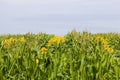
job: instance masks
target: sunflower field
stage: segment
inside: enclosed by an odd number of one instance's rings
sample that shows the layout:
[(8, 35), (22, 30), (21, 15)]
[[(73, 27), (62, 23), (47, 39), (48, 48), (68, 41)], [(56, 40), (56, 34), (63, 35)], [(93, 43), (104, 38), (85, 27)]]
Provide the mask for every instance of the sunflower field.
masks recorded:
[(89, 32), (78, 32), (74, 30), (63, 36), (58, 36), (44, 33), (34, 34), (31, 33), (23, 34), (9, 35), (11, 34), (1, 35), (0, 38), (0, 80), (120, 80), (120, 34), (118, 33), (101, 33), (93, 34)]

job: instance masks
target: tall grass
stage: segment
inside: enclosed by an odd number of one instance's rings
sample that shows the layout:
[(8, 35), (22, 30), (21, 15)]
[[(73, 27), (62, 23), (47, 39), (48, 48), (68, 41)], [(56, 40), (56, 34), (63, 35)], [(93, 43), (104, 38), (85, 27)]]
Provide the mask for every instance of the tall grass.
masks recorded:
[(22, 35), (1, 35), (0, 38), (0, 80), (120, 80), (120, 34), (118, 33), (110, 33), (92, 34), (88, 32), (83, 32), (81, 33), (74, 30), (73, 31), (69, 33), (64, 36), (58, 36), (47, 34), (42, 33), (38, 34), (32, 34), (30, 33)]

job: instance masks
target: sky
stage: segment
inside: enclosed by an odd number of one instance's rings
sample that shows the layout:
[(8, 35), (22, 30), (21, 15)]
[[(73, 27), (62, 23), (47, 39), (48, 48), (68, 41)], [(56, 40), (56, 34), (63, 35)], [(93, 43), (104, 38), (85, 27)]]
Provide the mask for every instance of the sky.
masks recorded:
[(120, 32), (120, 0), (0, 0), (0, 34), (9, 34), (7, 33), (14, 34), (20, 34), (18, 33), (24, 34), (29, 32), (36, 33), (42, 32), (45, 33), (51, 34), (62, 35), (66, 34), (72, 30), (75, 29), (78, 31), (83, 32), (81, 31), (87, 30), (93, 33), (106, 32)]

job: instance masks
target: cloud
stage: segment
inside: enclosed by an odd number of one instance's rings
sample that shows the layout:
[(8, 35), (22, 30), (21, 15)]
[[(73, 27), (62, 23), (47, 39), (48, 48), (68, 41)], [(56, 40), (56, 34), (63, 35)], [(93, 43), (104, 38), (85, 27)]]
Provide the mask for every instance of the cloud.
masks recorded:
[[(120, 5), (120, 0), (0, 0), (0, 22), (1, 30), (0, 32), (10, 32), (8, 31), (15, 32), (13, 31), (20, 32), (26, 32), (30, 30), (31, 31), (35, 32), (41, 30), (46, 31), (43, 29), (45, 29), (49, 30), (46, 32), (53, 32), (56, 31), (56, 33), (60, 31), (57, 31), (57, 29), (59, 30), (61, 29), (61, 33), (63, 33), (62, 31), (72, 29), (72, 27), (78, 26), (78, 29), (80, 24), (83, 28), (85, 27), (94, 31), (99, 31), (101, 27), (103, 28), (107, 26), (110, 27), (119, 27), (120, 25), (119, 20), (120, 22), (120, 13), (119, 9)], [(49, 28), (51, 28), (51, 30), (47, 29)], [(65, 28), (68, 27), (67, 29)], [(9, 28), (11, 29), (6, 29)], [(70, 27), (71, 25), (71, 29)], [(44, 28), (45, 26), (46, 28)], [(107, 30), (106, 28), (105, 30)], [(118, 28), (117, 30), (119, 30)], [(92, 26), (94, 27), (91, 27)], [(53, 30), (54, 28), (54, 31)]]

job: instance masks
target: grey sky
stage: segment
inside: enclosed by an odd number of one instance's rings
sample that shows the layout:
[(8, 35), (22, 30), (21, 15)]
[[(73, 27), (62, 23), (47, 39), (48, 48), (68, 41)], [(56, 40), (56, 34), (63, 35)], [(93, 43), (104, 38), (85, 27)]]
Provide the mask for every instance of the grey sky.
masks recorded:
[(89, 30), (92, 32), (120, 32), (120, 9), (120, 0), (0, 0), (0, 34), (9, 33), (23, 33), (32, 32), (34, 33), (43, 32), (60, 35), (66, 34), (67, 32), (73, 30), (71, 29), (76, 28), (78, 31)]

